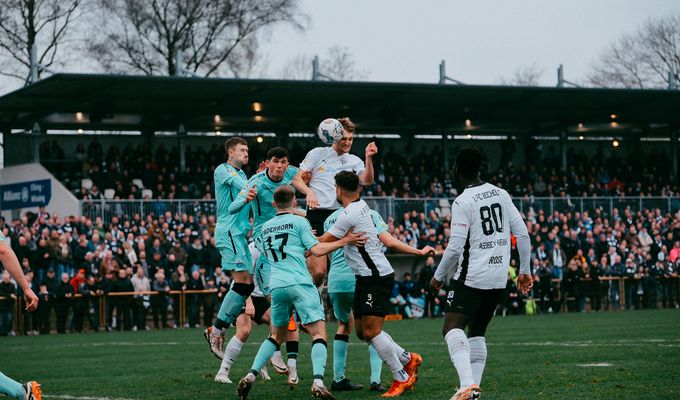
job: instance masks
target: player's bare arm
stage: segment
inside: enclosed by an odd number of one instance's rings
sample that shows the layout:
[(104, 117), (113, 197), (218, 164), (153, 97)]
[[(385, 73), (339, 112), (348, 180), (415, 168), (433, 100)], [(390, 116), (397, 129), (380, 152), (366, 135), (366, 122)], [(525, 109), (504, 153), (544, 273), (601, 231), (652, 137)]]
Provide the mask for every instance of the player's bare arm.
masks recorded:
[(379, 235), (380, 241), (389, 249), (400, 253), (409, 254), (419, 256), (424, 256), (434, 252), (434, 248), (430, 246), (426, 246), (421, 249), (415, 248), (395, 238), (388, 232), (384, 232)]
[(335, 238), (334, 236), (330, 235), (334, 240), (331, 241), (321, 242), (310, 249), (310, 254), (317, 256), (322, 256), (332, 252), (345, 246), (346, 245), (351, 245), (362, 246), (366, 241), (365, 233), (361, 232), (354, 233), (352, 228), (343, 238)]
[(365, 165), (366, 169), (359, 174), (360, 182), (362, 186), (369, 186), (373, 184), (374, 180), (374, 171), (372, 159), (378, 152), (378, 149), (375, 142), (370, 142), (367, 146), (365, 150)]
[(17, 283), (24, 293), (24, 297), (26, 304), (26, 309), (29, 311), (34, 311), (38, 305), (38, 298), (29, 286), (27, 282), (15, 253), (6, 243), (0, 241), (0, 261)]
[(299, 169), (292, 182), (292, 183), (296, 190), (307, 196), (306, 197), (306, 203), (308, 208), (313, 209), (318, 206), (318, 199), (315, 193), (308, 185), (305, 181), (305, 174), (310, 174), (310, 171), (306, 171)]

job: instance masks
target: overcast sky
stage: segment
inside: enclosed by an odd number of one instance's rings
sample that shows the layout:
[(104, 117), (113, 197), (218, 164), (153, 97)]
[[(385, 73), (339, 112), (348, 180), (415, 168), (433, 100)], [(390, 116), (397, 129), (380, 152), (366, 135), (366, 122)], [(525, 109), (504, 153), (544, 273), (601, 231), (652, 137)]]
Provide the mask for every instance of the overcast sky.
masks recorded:
[(332, 45), (345, 46), (351, 50), (358, 68), (370, 71), (368, 79), (376, 81), (437, 82), (439, 61), (446, 60), (448, 75), (466, 83), (495, 84), (502, 77), (510, 77), (518, 67), (535, 64), (544, 69), (541, 85), (556, 85), (556, 68), (561, 63), (565, 65), (566, 78), (574, 81), (585, 78), (590, 66), (607, 44), (624, 33), (633, 33), (646, 19), (680, 12), (680, 1), (676, 0), (468, 0), (346, 0), (342, 1), (306, 0), (302, 3), (311, 20), (310, 27), (302, 33), (289, 29), (278, 29), (264, 48), (268, 63), (267, 75), (276, 76), (289, 59), (296, 54), (321, 55)]
[[(556, 85), (556, 69), (560, 63), (564, 64), (566, 78), (572, 81), (584, 80), (591, 65), (608, 43), (626, 33), (633, 33), (646, 19), (680, 12), (680, 0), (468, 0), (301, 0), (301, 7), (309, 17), (309, 28), (302, 32), (286, 27), (276, 28), (262, 46), (262, 64), (253, 77), (280, 78), (284, 66), (297, 55), (311, 57), (316, 54), (323, 56), (328, 48), (336, 45), (347, 47), (353, 55), (357, 68), (367, 72), (367, 79), (373, 81), (438, 82), (438, 66), (441, 60), (447, 60), (447, 75), (469, 84), (497, 84), (502, 77), (510, 78), (518, 67), (532, 65), (543, 69), (541, 85)], [(90, 72), (96, 66), (73, 62), (62, 71)], [(21, 86), (19, 82), (0, 78), (0, 94)]]

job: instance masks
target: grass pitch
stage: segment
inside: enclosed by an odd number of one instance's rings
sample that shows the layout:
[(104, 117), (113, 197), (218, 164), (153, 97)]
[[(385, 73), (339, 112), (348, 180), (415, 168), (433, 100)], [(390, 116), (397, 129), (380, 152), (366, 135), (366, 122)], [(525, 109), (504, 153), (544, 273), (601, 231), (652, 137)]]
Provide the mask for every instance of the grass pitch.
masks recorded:
[[(680, 399), (680, 310), (655, 310), (645, 311), (501, 317), (493, 319), (487, 335), (489, 357), (481, 387), (483, 399), (637, 399), (641, 398)], [(36, 379), (42, 383), (46, 398), (91, 400), (110, 399), (235, 399), (235, 385), (222, 385), (212, 381), (220, 362), (208, 351), (200, 329), (110, 333), (51, 336), (0, 338), (0, 371), (19, 381)], [(415, 391), (403, 395), (403, 399), (448, 399), (454, 392), (458, 379), (440, 332), (443, 320), (387, 321), (386, 330), (407, 349), (421, 353), (424, 359)], [(290, 391), (285, 384), (285, 377), (272, 375), (274, 380), (267, 382), (258, 380), (249, 397), (253, 399), (310, 399), (311, 369), (309, 337), (302, 337), (298, 366), (301, 383), (296, 391)], [(354, 337), (350, 341), (347, 376), (354, 382), (369, 385), (368, 348)], [(267, 336), (265, 327), (257, 327), (231, 371), (231, 379), (235, 382), (246, 373), (261, 341)], [(378, 399), (378, 394), (365, 391), (337, 394), (337, 399)], [(332, 340), (330, 340), (326, 384), (332, 379)], [(382, 376), (385, 387), (391, 383), (390, 371), (384, 366)], [(329, 323), (329, 338), (333, 337), (335, 325)]]

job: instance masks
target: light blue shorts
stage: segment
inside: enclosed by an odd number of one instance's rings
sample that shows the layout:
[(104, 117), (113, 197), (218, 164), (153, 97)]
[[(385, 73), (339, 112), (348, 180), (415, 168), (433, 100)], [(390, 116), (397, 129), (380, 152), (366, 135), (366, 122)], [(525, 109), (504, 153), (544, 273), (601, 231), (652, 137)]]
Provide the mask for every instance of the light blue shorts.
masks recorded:
[(255, 271), (254, 275), (257, 282), (257, 284), (264, 296), (269, 296), (271, 291), (270, 290), (270, 284), (271, 266), (268, 259), (262, 254), (258, 259), (255, 266)]
[(254, 272), (249, 248), (247, 239), (245, 235), (232, 235), (230, 232), (225, 245), (218, 246), (218, 251), (220, 252), (222, 260), (221, 259), (222, 270), (235, 271), (247, 271), (251, 276)]
[(339, 321), (345, 323), (349, 322), (350, 315), (352, 311), (355, 293), (353, 292), (335, 292), (329, 294), (335, 318)]
[(272, 300), (271, 303), (271, 319), (273, 327), (283, 327), (288, 325), (292, 311), (295, 310), (302, 324), (305, 325), (318, 321), (325, 320), (325, 314), (319, 293), (316, 287), (312, 285), (302, 284), (284, 287), (274, 288), (271, 291)]

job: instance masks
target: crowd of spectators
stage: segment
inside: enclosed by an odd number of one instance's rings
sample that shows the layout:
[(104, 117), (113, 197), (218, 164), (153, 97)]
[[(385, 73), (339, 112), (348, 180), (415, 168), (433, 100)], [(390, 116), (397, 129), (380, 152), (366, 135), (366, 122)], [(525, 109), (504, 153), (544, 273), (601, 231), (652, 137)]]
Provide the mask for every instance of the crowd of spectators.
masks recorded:
[[(133, 179), (140, 179), (143, 187), (150, 190), (152, 199), (212, 199), (212, 173), (215, 167), (224, 161), (224, 150), (217, 141), (208, 148), (187, 146), (185, 150), (186, 169), (180, 171), (178, 146), (167, 149), (162, 143), (154, 150), (146, 143), (135, 146), (129, 143), (122, 148), (112, 144), (106, 149), (94, 138), (89, 144), (79, 143), (74, 154), (67, 157), (56, 140), (44, 142), (40, 148), (41, 160), (81, 199), (103, 199), (106, 188), (113, 190), (112, 199), (143, 199), (142, 187), (133, 183)], [(620, 151), (606, 155), (605, 147), (610, 144), (603, 142), (594, 154), (588, 155), (582, 150), (570, 148), (567, 153), (567, 170), (561, 170), (561, 159), (556, 147), (530, 141), (524, 150), (525, 163), (513, 164), (514, 140), (502, 142), (499, 161), (486, 169), (484, 179), (508, 190), (514, 197), (537, 196), (671, 196), (678, 192), (677, 182), (668, 167), (670, 161), (665, 153), (651, 150), (647, 152), (638, 148), (635, 152), (624, 156)], [(443, 168), (444, 163), (440, 146), (435, 146), (428, 150), (423, 146), (419, 151), (402, 151), (391, 144), (379, 145), (380, 151), (374, 158), (376, 178), (374, 185), (366, 189), (366, 194), (407, 198), (424, 197), (450, 197), (456, 194), (451, 173)], [(290, 164), (299, 165), (309, 147), (315, 144), (294, 140), (290, 146)], [(254, 161), (262, 160), (269, 144), (253, 142), (250, 147), (250, 158)], [(250, 177), (258, 162), (252, 162), (244, 168)], [(81, 187), (82, 178), (90, 179), (94, 186), (87, 188)]]
[[(56, 330), (62, 333), (68, 330), (82, 332), (86, 321), (91, 329), (147, 329), (147, 316), (153, 315), (153, 327), (160, 328), (179, 325), (179, 291), (214, 289), (210, 294), (186, 294), (186, 326), (208, 325), (229, 287), (230, 277), (222, 273), (214, 238), (215, 218), (213, 214), (194, 215), (165, 213), (114, 217), (107, 221), (71, 216), (63, 218), (42, 208), (37, 214), (29, 213), (14, 221), (0, 220), (0, 229), (9, 240), (19, 259), (29, 281), (41, 300), (38, 312), (24, 315), (23, 332), (49, 332), (52, 311), (56, 316)], [(532, 242), (532, 259), (535, 285), (530, 297), (520, 296), (515, 285), (517, 254), (513, 251), (503, 313), (559, 312), (565, 303), (569, 311), (595, 310), (618, 309), (621, 303), (625, 309), (665, 307), (677, 307), (679, 298), (677, 272), (680, 267), (680, 214), (664, 214), (658, 209), (635, 212), (630, 209), (614, 209), (610, 216), (600, 208), (592, 212), (547, 212), (532, 209), (525, 216)], [(443, 292), (431, 291), (427, 285), (436, 267), (434, 258), (428, 258), (424, 268), (398, 279), (390, 299), (397, 313), (402, 313), (404, 317), (439, 316), (443, 311)], [(432, 245), (439, 255), (445, 250), (450, 232), (450, 215), (433, 211), (428, 214), (415, 211), (387, 219), (391, 235), (412, 246)], [(10, 333), (12, 303), (18, 295), (8, 274), (3, 274), (0, 283), (0, 335)], [(101, 297), (119, 292), (140, 292), (133, 296), (108, 296), (102, 322), (98, 320)], [(608, 279), (627, 277), (623, 285)], [(153, 297), (143, 293), (150, 290), (162, 293)], [(172, 323), (168, 322), (169, 310), (172, 314)]]

